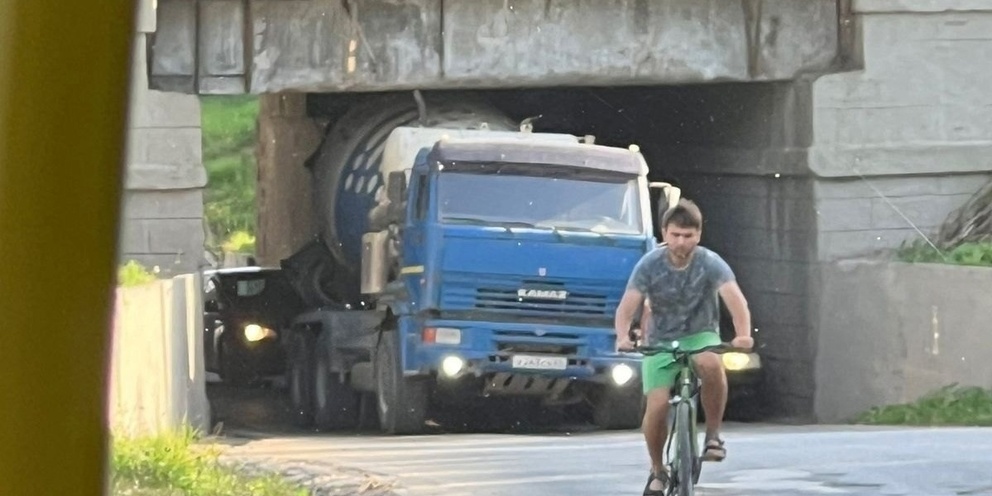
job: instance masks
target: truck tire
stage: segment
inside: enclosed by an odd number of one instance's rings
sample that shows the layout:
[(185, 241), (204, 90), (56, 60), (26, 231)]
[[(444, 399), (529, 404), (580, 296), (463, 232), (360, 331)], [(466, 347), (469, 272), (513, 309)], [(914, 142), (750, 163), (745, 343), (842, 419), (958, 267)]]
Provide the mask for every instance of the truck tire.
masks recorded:
[(357, 426), (359, 410), (359, 396), (349, 385), (341, 382), (339, 374), (335, 372), (333, 366), (329, 331), (325, 330), (319, 334), (315, 351), (315, 360), (313, 370), (313, 396), (314, 424), (317, 429), (322, 430), (348, 429)]
[(641, 387), (639, 382), (629, 384), (623, 388), (617, 388), (610, 385), (602, 386), (599, 390), (593, 405), (593, 419), (595, 424), (602, 429), (608, 430), (625, 429), (632, 429), (640, 426), (645, 406)]
[(297, 328), (290, 331), (288, 346), (287, 383), (290, 407), (290, 415), (292, 423), (298, 427), (304, 428), (311, 427), (313, 420), (312, 391), (313, 347), (314, 338), (310, 330)]
[(398, 337), (396, 331), (387, 331), (382, 334), (375, 353), (376, 403), (381, 431), (390, 434), (418, 434), (424, 431), (428, 404), (428, 381), (422, 378), (410, 378), (403, 375), (400, 357)]

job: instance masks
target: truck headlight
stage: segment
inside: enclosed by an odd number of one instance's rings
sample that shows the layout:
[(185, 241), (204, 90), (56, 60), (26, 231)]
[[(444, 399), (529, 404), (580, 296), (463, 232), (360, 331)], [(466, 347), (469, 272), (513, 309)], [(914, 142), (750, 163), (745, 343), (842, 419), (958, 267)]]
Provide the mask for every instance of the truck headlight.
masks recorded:
[(736, 371), (760, 368), (760, 359), (757, 354), (753, 354), (734, 352), (730, 352), (722, 354), (722, 362), (727, 371)]
[(454, 377), (461, 372), (465, 365), (465, 361), (461, 358), (457, 356), (446, 356), (442, 362), (442, 372), (448, 377)]
[(268, 338), (272, 338), (276, 336), (275, 331), (266, 327), (261, 326), (257, 324), (249, 324), (244, 327), (244, 335), (246, 340), (250, 342), (256, 342)]
[(612, 379), (617, 386), (622, 386), (629, 382), (634, 376), (634, 371), (628, 364), (618, 364), (612, 368), (611, 373)]

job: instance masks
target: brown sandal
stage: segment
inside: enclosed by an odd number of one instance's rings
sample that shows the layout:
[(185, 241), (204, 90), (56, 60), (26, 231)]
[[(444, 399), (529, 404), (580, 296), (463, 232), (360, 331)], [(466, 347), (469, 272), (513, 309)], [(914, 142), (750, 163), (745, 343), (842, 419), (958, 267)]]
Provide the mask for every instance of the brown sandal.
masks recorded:
[(724, 441), (718, 438), (706, 440), (704, 451), (702, 457), (702, 461), (717, 462), (723, 461), (727, 454), (726, 449), (724, 446)]
[[(668, 488), (670, 484), (670, 479), (667, 472), (663, 472), (657, 475), (651, 472), (649, 476), (642, 496), (666, 496)], [(662, 484), (662, 489), (656, 490), (650, 489), (651, 482), (656, 479)]]

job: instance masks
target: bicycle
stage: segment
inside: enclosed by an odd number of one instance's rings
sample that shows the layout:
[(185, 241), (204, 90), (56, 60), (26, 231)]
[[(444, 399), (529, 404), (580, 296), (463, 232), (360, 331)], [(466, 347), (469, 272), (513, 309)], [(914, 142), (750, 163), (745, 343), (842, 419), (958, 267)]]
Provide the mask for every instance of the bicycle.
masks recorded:
[(670, 496), (694, 496), (694, 486), (698, 483), (701, 472), (702, 460), (698, 440), (697, 411), (700, 386), (698, 377), (691, 363), (691, 356), (710, 351), (720, 353), (724, 352), (741, 351), (726, 342), (696, 350), (680, 350), (678, 341), (673, 341), (671, 347), (655, 346), (650, 347), (636, 345), (633, 350), (647, 357), (661, 353), (672, 353), (679, 368), (676, 383), (672, 386), (673, 393), (669, 399), (668, 434), (667, 445), (665, 449), (668, 461), (666, 465), (669, 475), (669, 483), (665, 492)]

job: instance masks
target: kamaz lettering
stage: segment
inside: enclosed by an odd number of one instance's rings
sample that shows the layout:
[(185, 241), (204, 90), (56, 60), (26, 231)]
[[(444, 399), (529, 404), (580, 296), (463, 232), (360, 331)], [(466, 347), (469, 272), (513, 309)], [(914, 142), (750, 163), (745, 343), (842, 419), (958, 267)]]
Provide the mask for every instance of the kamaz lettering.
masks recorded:
[(567, 299), (568, 292), (564, 290), (553, 290), (531, 289), (522, 289), (517, 292), (519, 298), (534, 299), (563, 300)]

